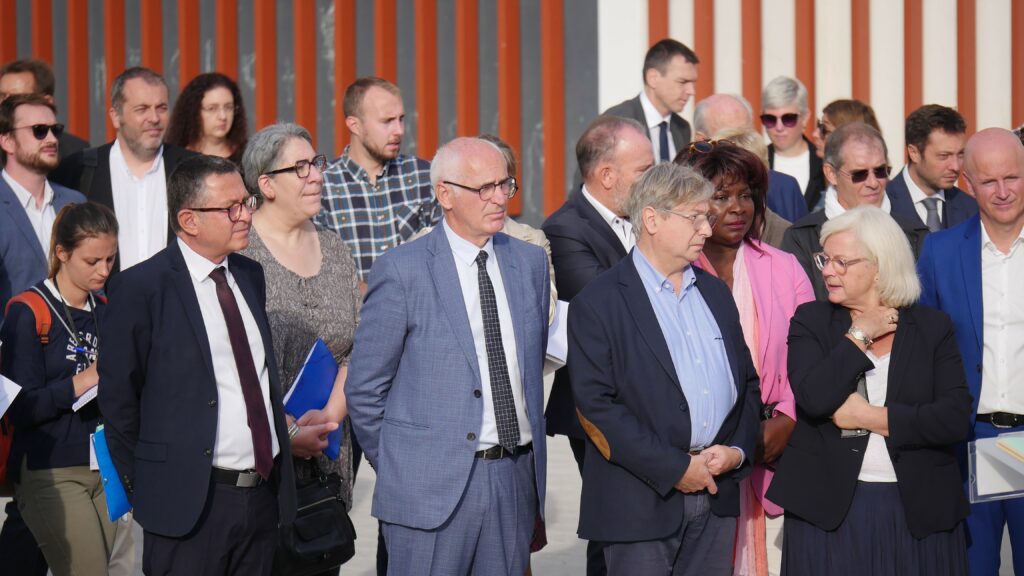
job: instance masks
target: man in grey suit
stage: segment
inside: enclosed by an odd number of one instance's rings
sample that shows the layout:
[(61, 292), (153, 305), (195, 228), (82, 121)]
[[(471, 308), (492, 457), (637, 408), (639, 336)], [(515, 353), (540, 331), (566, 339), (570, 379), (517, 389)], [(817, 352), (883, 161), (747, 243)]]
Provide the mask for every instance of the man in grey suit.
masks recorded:
[(655, 158), (658, 162), (672, 161), (677, 153), (691, 142), (691, 129), (689, 123), (679, 115), (695, 92), (699, 59), (691, 49), (676, 40), (666, 38), (654, 44), (646, 54), (643, 69), (644, 87), (638, 96), (620, 103), (606, 110), (603, 114), (635, 119), (648, 129), (648, 135), (654, 144)]
[(459, 138), (440, 148), (431, 165), (431, 181), (444, 214), (443, 223), (425, 237), (387, 251), (374, 262), (348, 373), (346, 396), (354, 430), (377, 477), (371, 513), (381, 521), (390, 555), (388, 574), (524, 574), (535, 522), (543, 510), (546, 462), (542, 370), (545, 355), (549, 299), (548, 263), (544, 250), (502, 234), (508, 199), (518, 190), (500, 151), (493, 144), (476, 138)]

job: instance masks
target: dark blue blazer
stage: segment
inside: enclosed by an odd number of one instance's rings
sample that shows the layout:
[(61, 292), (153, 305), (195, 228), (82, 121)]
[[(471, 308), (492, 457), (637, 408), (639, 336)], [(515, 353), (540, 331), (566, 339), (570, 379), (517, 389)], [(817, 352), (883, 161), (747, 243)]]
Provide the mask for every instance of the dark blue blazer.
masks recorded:
[[(209, 341), (194, 287), (177, 241), (153, 257), (120, 273), (108, 283), (109, 309), (99, 334), (104, 349), (98, 365), (100, 380), (98, 398), (111, 455), (135, 509), (135, 518), (147, 531), (170, 537), (182, 537), (200, 524), (210, 484), (213, 451), (218, 427), (217, 390)], [(281, 524), (291, 523), (295, 512), (295, 485), (279, 379), (265, 307), (265, 281), (262, 266), (244, 256), (231, 254), (228, 265), (245, 299), (261, 331), (270, 378), (270, 397), (280, 452), (271, 482), (278, 495)], [(233, 358), (218, 358), (216, 362), (232, 362)]]
[[(607, 223), (583, 195), (581, 189), (577, 189), (562, 206), (543, 223), (542, 228), (550, 243), (552, 262), (559, 299), (569, 302), (592, 280), (619, 262), (626, 254), (625, 248)], [(581, 440), (587, 438), (577, 419), (567, 368), (561, 368), (556, 373), (545, 412), (548, 435), (564, 435)]]
[[(978, 213), (978, 208), (975, 199), (955, 186), (945, 191), (945, 200), (942, 204), (943, 209), (942, 224), (943, 229), (951, 228), (963, 222)], [(891, 214), (898, 214), (912, 221), (924, 224), (916, 210), (904, 179), (905, 168), (901, 173), (891, 179), (886, 187), (886, 191), (892, 206)]]
[[(44, 253), (25, 211), (14, 192), (3, 178), (0, 178), (0, 323), (3, 319), (6, 303), (11, 297), (28, 289), (38, 282), (46, 278), (49, 266), (48, 255)], [(65, 205), (85, 202), (85, 197), (78, 192), (52, 182), (54, 211), (58, 213)]]
[(799, 187), (798, 181), (790, 175), (775, 171), (768, 170), (769, 182), (766, 202), (769, 209), (790, 222), (795, 222), (808, 214), (808, 208), (804, 197)]
[[(654, 311), (631, 256), (589, 284), (571, 303), (568, 320), (568, 366), (579, 417), (590, 439), (584, 462), (579, 531), (582, 539), (617, 542), (662, 539), (677, 531), (684, 516), (684, 495), (673, 487), (688, 468), (691, 434), (688, 407), (674, 365)], [(711, 512), (720, 517), (739, 515), (738, 480), (750, 473), (759, 427), (760, 398), (759, 379), (746, 346), (735, 304), (725, 283), (696, 268), (696, 285), (720, 327), (738, 398), (714, 439), (714, 443), (742, 448), (747, 457), (740, 468), (716, 478), (718, 494), (711, 497)]]

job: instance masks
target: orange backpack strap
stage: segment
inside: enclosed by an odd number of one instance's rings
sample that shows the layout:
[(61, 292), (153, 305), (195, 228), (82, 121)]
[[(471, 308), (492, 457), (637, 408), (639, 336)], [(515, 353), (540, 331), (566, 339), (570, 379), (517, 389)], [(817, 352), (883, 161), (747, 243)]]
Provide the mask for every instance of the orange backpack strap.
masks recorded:
[(37, 292), (32, 290), (28, 290), (17, 295), (11, 298), (8, 302), (5, 309), (5, 316), (9, 314), (12, 304), (16, 303), (20, 303), (28, 306), (34, 315), (36, 331), (42, 345), (47, 345), (49, 342), (49, 332), (51, 327), (52, 319), (50, 309), (43, 297)]

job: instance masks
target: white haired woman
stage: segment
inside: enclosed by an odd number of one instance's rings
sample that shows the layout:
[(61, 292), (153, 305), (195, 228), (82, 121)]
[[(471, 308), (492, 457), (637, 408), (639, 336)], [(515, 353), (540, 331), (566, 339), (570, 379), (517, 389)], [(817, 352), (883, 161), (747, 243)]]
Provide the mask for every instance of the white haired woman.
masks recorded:
[(797, 425), (778, 464), (768, 497), (786, 509), (782, 574), (881, 575), (967, 575), (964, 517), (969, 513), (953, 448), (968, 435), (971, 404), (952, 323), (944, 313), (915, 304), (921, 291), (910, 246), (898, 225), (879, 208), (863, 205), (827, 222), (821, 232), (822, 251), (814, 256), (828, 287), (829, 299), (800, 305), (790, 325), (788, 370), (797, 408)]

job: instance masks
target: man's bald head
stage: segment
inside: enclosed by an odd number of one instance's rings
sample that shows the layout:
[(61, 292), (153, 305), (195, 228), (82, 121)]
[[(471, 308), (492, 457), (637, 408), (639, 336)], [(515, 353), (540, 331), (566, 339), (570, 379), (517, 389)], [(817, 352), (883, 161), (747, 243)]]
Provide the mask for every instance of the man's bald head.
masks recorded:
[(696, 104), (694, 115), (695, 140), (704, 140), (721, 131), (731, 129), (753, 129), (753, 113), (751, 105), (741, 96), (730, 94), (714, 94), (702, 100)]
[(967, 192), (977, 199), (981, 220), (990, 236), (1003, 250), (1012, 238), (1016, 238), (1024, 225), (1024, 146), (1012, 132), (999, 128), (990, 128), (978, 132), (969, 139), (965, 148), (964, 172)]
[(1013, 153), (1024, 161), (1024, 145), (1021, 141), (1013, 132), (1000, 128), (986, 128), (974, 134), (968, 141), (964, 150), (964, 168), (965, 176), (969, 179), (978, 172), (978, 159), (995, 153)]

